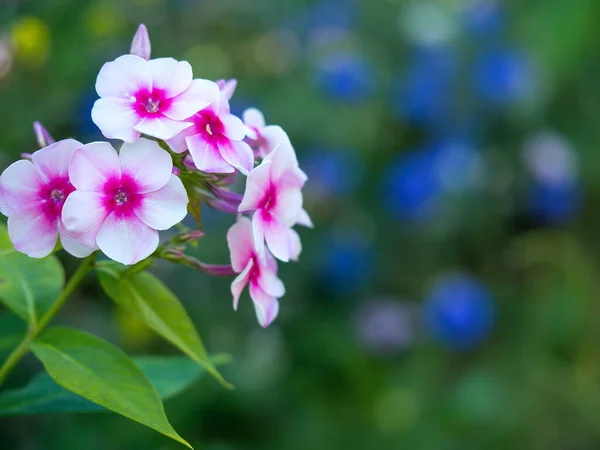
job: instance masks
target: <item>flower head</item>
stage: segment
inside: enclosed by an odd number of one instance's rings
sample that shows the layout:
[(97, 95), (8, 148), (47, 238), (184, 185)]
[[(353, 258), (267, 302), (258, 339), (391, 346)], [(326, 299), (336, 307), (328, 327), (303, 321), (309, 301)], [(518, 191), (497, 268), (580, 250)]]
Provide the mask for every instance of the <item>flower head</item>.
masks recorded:
[(281, 142), (291, 145), (288, 135), (280, 126), (272, 125), (267, 126), (262, 112), (255, 108), (248, 108), (243, 113), (242, 117), (247, 130), (247, 135), (250, 142), (250, 146), (256, 150), (258, 156), (263, 158), (270, 154)]
[(230, 251), (233, 270), (240, 275), (232, 283), (231, 288), (234, 309), (237, 310), (239, 298), (245, 286), (249, 283), (249, 291), (255, 307), (257, 318), (262, 327), (266, 327), (276, 318), (279, 308), (278, 298), (284, 295), (285, 288), (282, 282), (277, 276), (277, 264), (274, 258), (267, 252), (264, 258), (259, 257), (253, 238), (252, 225), (249, 219), (240, 217), (227, 233), (227, 240)]
[(109, 258), (124, 264), (133, 264), (147, 257), (155, 251), (159, 242), (157, 230), (166, 230), (181, 221), (186, 216), (188, 199), (184, 186), (177, 176), (172, 174), (172, 159), (156, 142), (145, 139), (141, 139), (134, 144), (123, 144), (119, 155), (110, 144), (102, 142), (87, 144), (74, 153), (69, 174), (76, 191), (72, 193), (65, 204), (62, 215), (64, 224), (71, 233), (90, 245), (96, 244)]
[(302, 207), (303, 199), (301, 190), (306, 180), (306, 175), (299, 169), (293, 147), (282, 144), (257, 167), (251, 171), (247, 179), (245, 194), (239, 207), (239, 212), (255, 211), (252, 220), (254, 237), (258, 253), (262, 255), (264, 251), (264, 243), (265, 239), (270, 250), (275, 257), (286, 262), (292, 259), (297, 259), (300, 252), (300, 241), (298, 235), (291, 227), (299, 222), (310, 226), (310, 219)]
[(252, 169), (254, 158), (251, 148), (244, 141), (246, 130), (241, 120), (230, 113), (229, 103), (225, 92), (221, 91), (216, 83), (206, 81), (206, 93), (211, 102), (204, 108), (195, 110), (198, 111), (186, 120), (193, 124), (168, 142), (175, 152), (181, 153), (188, 149), (197, 169), (211, 173), (232, 173), (236, 169), (246, 175)]
[(21, 160), (14, 163), (5, 170), (0, 177), (0, 212), (8, 217), (8, 234), (15, 248), (31, 257), (41, 258), (50, 254), (55, 247), (58, 234), (65, 250), (77, 257), (85, 257), (93, 251), (93, 245), (85, 246), (72, 237), (66, 230), (61, 219), (61, 214), (65, 201), (75, 189), (69, 178), (68, 168), (73, 154), (83, 144), (72, 139), (67, 139), (52, 144), (32, 154), (31, 160)]
[(160, 58), (147, 61), (142, 57), (134, 55), (124, 55), (111, 62), (105, 63), (98, 75), (96, 83), (96, 91), (101, 98), (96, 101), (92, 110), (92, 119), (106, 137), (120, 139), (129, 143), (134, 143), (142, 133), (159, 139), (170, 139), (191, 124), (182, 121), (209, 104), (207, 96), (213, 83), (203, 80), (193, 80), (192, 69), (189, 63), (184, 61), (179, 62), (172, 58)]

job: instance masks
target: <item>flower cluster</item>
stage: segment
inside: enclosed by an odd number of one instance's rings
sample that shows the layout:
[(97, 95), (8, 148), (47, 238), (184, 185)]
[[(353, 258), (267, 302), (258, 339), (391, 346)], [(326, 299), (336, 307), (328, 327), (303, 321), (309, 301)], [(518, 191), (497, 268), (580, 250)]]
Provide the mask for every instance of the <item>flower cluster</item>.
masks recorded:
[[(277, 259), (285, 262), (298, 259), (301, 249), (300, 239), (293, 225), (313, 226), (302, 204), (302, 188), (308, 178), (299, 167), (295, 152), (286, 133), (279, 126), (267, 126), (261, 112), (253, 108), (244, 111), (242, 120), (231, 113), (229, 102), (236, 89), (237, 81), (194, 79), (190, 63), (169, 58), (150, 59), (151, 46), (146, 27), (141, 25), (133, 40), (130, 53), (104, 65), (97, 76), (96, 89), (99, 96), (91, 112), (92, 119), (105, 137), (124, 141), (118, 152), (109, 142), (81, 143), (71, 138), (56, 142), (38, 122), (33, 125), (41, 149), (8, 167), (0, 177), (0, 212), (7, 216), (9, 236), (16, 249), (32, 257), (42, 258), (56, 251), (58, 236), (63, 249), (77, 257), (85, 257), (98, 249), (117, 262), (130, 266), (152, 256), (190, 265), (215, 275), (238, 274), (231, 287), (235, 309), (242, 291), (247, 283), (261, 326), (268, 326), (278, 314), (278, 300), (286, 290), (277, 275)], [(158, 232), (180, 224), (189, 211), (199, 222), (200, 206), (203, 202), (222, 211), (238, 215), (227, 236), (232, 266), (217, 266), (203, 263), (183, 253), (185, 243), (204, 236), (199, 230), (189, 230), (160, 245)], [(228, 190), (238, 173), (246, 177), (245, 191), (242, 195)]]

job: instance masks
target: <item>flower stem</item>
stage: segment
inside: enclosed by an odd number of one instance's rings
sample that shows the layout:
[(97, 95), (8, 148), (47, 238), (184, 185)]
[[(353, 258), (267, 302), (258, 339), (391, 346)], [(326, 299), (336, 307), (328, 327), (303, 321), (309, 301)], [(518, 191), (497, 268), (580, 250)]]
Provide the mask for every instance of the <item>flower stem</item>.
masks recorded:
[(61, 294), (54, 302), (50, 308), (41, 318), (36, 326), (29, 329), (26, 335), (21, 342), (11, 353), (0, 369), (0, 385), (3, 383), (8, 375), (22, 358), (27, 354), (31, 343), (48, 324), (64, 304), (88, 272), (93, 268), (95, 260), (95, 253), (91, 253), (81, 264), (73, 275), (69, 280)]

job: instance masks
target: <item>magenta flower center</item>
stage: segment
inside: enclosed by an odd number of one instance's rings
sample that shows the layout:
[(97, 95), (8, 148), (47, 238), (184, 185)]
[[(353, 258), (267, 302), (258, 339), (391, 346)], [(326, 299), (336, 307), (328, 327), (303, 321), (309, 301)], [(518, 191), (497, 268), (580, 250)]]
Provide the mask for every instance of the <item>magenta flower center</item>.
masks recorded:
[(193, 117), (195, 127), (199, 134), (201, 134), (205, 140), (212, 141), (219, 141), (225, 139), (224, 132), (224, 125), (218, 116), (213, 111), (201, 111)]
[(133, 214), (134, 210), (139, 206), (141, 200), (140, 187), (131, 176), (124, 174), (120, 178), (116, 177), (109, 178), (103, 187), (103, 204), (107, 211), (114, 212), (120, 216), (127, 216)]
[(272, 183), (265, 193), (262, 199), (259, 204), (259, 208), (265, 210), (263, 211), (268, 212), (275, 207), (277, 200), (276, 188)]
[(74, 191), (74, 188), (69, 181), (68, 178), (54, 178), (44, 187), (40, 193), (40, 199), (42, 202), (42, 208), (45, 215), (49, 218), (53, 220), (60, 216), (65, 201), (69, 194)]
[(135, 96), (135, 102), (134, 106), (139, 116), (144, 117), (153, 116), (159, 113), (161, 113), (168, 109), (171, 103), (171, 99), (167, 98), (165, 92), (160, 89), (154, 89), (151, 91), (144, 89), (137, 92)]

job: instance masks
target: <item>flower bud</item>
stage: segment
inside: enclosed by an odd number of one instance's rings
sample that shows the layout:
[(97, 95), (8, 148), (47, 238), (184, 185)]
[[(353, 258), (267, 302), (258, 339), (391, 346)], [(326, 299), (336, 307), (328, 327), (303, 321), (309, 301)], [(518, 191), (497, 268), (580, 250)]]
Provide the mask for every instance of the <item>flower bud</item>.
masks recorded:
[(51, 144), (55, 142), (54, 138), (53, 138), (41, 123), (36, 120), (33, 124), (34, 131), (39, 147), (42, 148), (46, 147)]
[(130, 50), (130, 54), (138, 56), (144, 58), (145, 60), (149, 60), (151, 55), (151, 45), (149, 36), (147, 28), (144, 24), (140, 24), (134, 36), (132, 41)]

